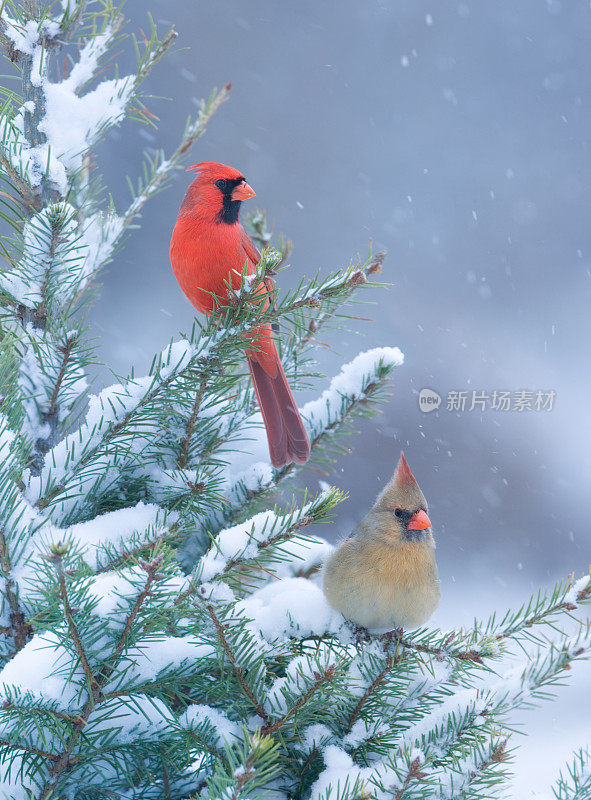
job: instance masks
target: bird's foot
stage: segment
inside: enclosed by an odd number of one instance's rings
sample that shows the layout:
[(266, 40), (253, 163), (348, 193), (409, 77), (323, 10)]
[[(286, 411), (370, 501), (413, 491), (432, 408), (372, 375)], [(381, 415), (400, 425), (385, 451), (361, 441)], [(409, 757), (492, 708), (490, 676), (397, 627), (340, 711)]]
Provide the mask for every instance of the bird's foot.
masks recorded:
[(379, 636), (380, 640), (384, 645), (386, 649), (389, 644), (399, 642), (403, 635), (404, 631), (402, 627), (398, 627)]
[(363, 642), (370, 642), (371, 638), (369, 631), (366, 627), (362, 626), (355, 626), (353, 632), (357, 645), (359, 645)]

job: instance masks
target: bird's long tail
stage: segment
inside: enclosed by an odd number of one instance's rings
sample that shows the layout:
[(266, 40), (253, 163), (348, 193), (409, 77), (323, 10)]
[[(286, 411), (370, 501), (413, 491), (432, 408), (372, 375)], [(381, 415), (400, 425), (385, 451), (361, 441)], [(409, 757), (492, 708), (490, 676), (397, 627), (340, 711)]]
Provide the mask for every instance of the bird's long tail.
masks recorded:
[(275, 349), (273, 376), (267, 371), (256, 357), (248, 357), (248, 365), (266, 429), (271, 460), (274, 467), (279, 468), (292, 462), (304, 464), (310, 456), (310, 442), (278, 355)]

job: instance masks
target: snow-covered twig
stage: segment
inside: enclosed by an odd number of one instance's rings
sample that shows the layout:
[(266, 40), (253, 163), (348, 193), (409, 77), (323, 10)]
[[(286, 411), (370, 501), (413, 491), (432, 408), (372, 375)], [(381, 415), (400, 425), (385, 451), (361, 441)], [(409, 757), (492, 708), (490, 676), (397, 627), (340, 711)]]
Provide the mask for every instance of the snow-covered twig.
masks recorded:
[[(269, 719), (265, 710), (260, 700), (255, 694), (251, 685), (247, 680), (226, 632), (227, 628), (223, 625), (212, 604), (206, 600), (202, 600), (205, 608), (215, 628), (220, 643), (227, 657), (242, 690), (265, 725), (269, 725)], [(201, 599), (200, 592), (195, 596)]]
[[(242, 322), (230, 315), (223, 328), (210, 324), (197, 339), (178, 343), (167, 348), (157, 360), (151, 374), (145, 378), (131, 380), (103, 391), (91, 404), (87, 420), (76, 434), (72, 434), (48, 453), (39, 483), (38, 507), (44, 509), (70, 489), (74, 481), (87, 483), (93, 479), (93, 464), (103, 459), (107, 444), (120, 461), (122, 456), (135, 461), (137, 448), (137, 439), (132, 449), (127, 443), (134, 424), (139, 424), (143, 410), (151, 409), (167, 389), (188, 378), (195, 382), (196, 389), (202, 380), (207, 380), (221, 360), (233, 351), (235, 359), (243, 343), (243, 337), (265, 322), (289, 313), (294, 307), (300, 307), (301, 299), (293, 297), (274, 308), (253, 312)], [(316, 440), (342, 421), (354, 405), (364, 400), (392, 368), (403, 361), (398, 348), (381, 348), (360, 357), (339, 375), (319, 400), (304, 407), (301, 414), (309, 420), (311, 438)], [(330, 277), (306, 292), (307, 304), (328, 291), (331, 296), (340, 289), (347, 291), (353, 279), (347, 274)], [(141, 431), (136, 427), (134, 434), (141, 437)], [(31, 496), (37, 489), (31, 484)], [(152, 447), (156, 440), (151, 436)]]
[(197, 117), (194, 121), (188, 120), (181, 140), (175, 151), (166, 158), (161, 153), (152, 161), (148, 161), (144, 167), (144, 176), (134, 193), (134, 197), (131, 203), (121, 216), (123, 228), (127, 228), (137, 217), (148, 200), (156, 194), (163, 186), (173, 171), (180, 168), (187, 152), (192, 146), (205, 132), (207, 125), (217, 110), (228, 97), (232, 85), (228, 84), (219, 91), (214, 90), (208, 99), (202, 101), (200, 110)]
[(143, 604), (150, 594), (151, 588), (155, 581), (162, 579), (158, 572), (162, 560), (159, 556), (149, 563), (145, 562), (144, 567), (146, 575), (145, 582), (138, 593), (125, 618), (122, 631), (107, 661), (98, 674), (92, 669), (81, 640), (74, 614), (67, 597), (66, 580), (62, 560), (66, 550), (57, 546), (52, 549), (50, 558), (55, 565), (64, 606), (64, 611), (70, 632), (73, 638), (75, 648), (88, 680), (88, 698), (79, 717), (61, 751), (54, 760), (50, 773), (39, 794), (39, 800), (45, 800), (52, 796), (63, 773), (70, 770), (73, 763), (72, 756), (81, 734), (97, 704), (105, 701), (100, 698), (101, 691), (108, 681), (127, 642), (130, 631)]

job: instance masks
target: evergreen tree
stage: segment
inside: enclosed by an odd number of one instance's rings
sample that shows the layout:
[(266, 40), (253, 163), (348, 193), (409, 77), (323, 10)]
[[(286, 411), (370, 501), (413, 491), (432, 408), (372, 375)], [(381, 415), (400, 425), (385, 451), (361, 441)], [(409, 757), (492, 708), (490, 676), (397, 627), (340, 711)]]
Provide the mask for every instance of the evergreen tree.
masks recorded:
[[(111, 0), (65, 0), (44, 6), (39, 0), (5, 1), (0, 20), (4, 52), (20, 80), (20, 91), (3, 89), (0, 136), (3, 269), (1, 273), (0, 521), (1, 613), (0, 797), (8, 798), (253, 798), (269, 792), (279, 798), (491, 798), (506, 776), (511, 711), (545, 693), (591, 645), (590, 631), (575, 612), (591, 594), (589, 576), (529, 599), (521, 608), (462, 631), (417, 630), (364, 637), (328, 607), (315, 577), (329, 545), (312, 532), (344, 497), (335, 487), (280, 508), (268, 509), (268, 491), (291, 474), (292, 467), (274, 471), (266, 460), (265, 439), (244, 367), (243, 336), (262, 322), (282, 322), (283, 362), (295, 387), (307, 380), (317, 330), (343, 314), (340, 308), (381, 269), (382, 255), (307, 282), (265, 307), (246, 279), (227, 314), (201, 324), (154, 356), (148, 376), (133, 375), (89, 398), (85, 376), (94, 354), (83, 320), (93, 282), (151, 196), (162, 188), (227, 96), (229, 87), (214, 92), (186, 127), (176, 152), (149, 159), (124, 212), (105, 202), (99, 176), (90, 168), (92, 147), (127, 116), (150, 120), (141, 97), (142, 80), (175, 42), (173, 29), (161, 36), (150, 21), (149, 35), (136, 42), (137, 72), (109, 79), (101, 72), (108, 54), (122, 36), (123, 19)], [(365, 413), (402, 357), (397, 348), (383, 347), (358, 355), (303, 412), (316, 453), (331, 449), (334, 430), (352, 416)], [(581, 749), (553, 791), (557, 800), (582, 800), (591, 796), (589, 753)], [(264, 249), (258, 277), (272, 274), (289, 252), (283, 239), (273, 249), (264, 214), (251, 217), (253, 235)]]

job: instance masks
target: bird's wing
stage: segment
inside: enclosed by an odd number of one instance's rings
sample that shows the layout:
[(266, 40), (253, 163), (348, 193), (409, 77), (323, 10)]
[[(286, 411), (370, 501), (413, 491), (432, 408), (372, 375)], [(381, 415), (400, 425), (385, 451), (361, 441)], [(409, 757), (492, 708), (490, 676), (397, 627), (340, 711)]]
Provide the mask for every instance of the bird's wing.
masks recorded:
[[(261, 255), (251, 239), (243, 228), (241, 240), (241, 244), (246, 255), (251, 262), (256, 265), (260, 261)], [(273, 290), (273, 281), (269, 278), (265, 278), (263, 282), (269, 292)], [(273, 321), (272, 326), (273, 330), (277, 332), (280, 329), (277, 323)]]
[(242, 232), (241, 243), (244, 251), (249, 260), (255, 265), (260, 261), (261, 255), (260, 253), (244, 229)]

